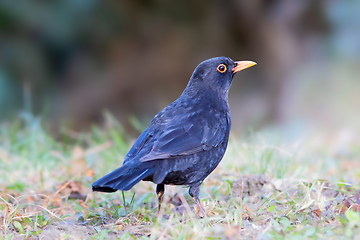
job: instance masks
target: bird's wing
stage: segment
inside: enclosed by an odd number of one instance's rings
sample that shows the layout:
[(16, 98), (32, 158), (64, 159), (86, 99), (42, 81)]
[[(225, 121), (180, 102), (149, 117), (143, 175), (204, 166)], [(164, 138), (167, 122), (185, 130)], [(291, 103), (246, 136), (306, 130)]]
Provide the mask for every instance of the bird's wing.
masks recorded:
[[(171, 121), (159, 135), (158, 138), (152, 141), (152, 146), (140, 159), (143, 162), (160, 159), (171, 158), (177, 156), (193, 154), (201, 151), (210, 149), (217, 146), (223, 142), (226, 135), (226, 131), (229, 131), (229, 125), (227, 121), (220, 121), (217, 117), (198, 114), (191, 116), (183, 116), (182, 118)], [(139, 140), (144, 146), (146, 141)]]
[(137, 139), (125, 157), (123, 164), (124, 162), (124, 164), (139, 154), (143, 148), (145, 144), (152, 136), (151, 130), (150, 132), (148, 127)]

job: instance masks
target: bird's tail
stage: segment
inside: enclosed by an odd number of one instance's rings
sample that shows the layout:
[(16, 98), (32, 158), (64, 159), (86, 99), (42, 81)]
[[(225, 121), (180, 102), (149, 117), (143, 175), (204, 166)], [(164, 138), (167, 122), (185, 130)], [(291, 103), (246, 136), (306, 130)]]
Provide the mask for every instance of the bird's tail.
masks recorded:
[(125, 165), (121, 167), (99, 179), (92, 184), (92, 191), (109, 192), (114, 192), (118, 190), (125, 191), (129, 190), (136, 184), (140, 181), (154, 174), (155, 170), (154, 168), (136, 168)]

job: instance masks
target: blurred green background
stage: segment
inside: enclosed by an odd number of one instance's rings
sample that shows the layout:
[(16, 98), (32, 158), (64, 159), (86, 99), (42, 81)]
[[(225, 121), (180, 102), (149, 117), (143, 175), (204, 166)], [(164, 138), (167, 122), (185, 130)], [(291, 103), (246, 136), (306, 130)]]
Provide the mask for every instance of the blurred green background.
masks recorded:
[(103, 123), (103, 110), (109, 110), (130, 132), (133, 127), (130, 119), (137, 119), (146, 126), (149, 120), (160, 110), (178, 97), (185, 87), (194, 69), (201, 61), (216, 56), (228, 56), (235, 60), (255, 60), (258, 65), (237, 75), (229, 95), (235, 132), (241, 132), (250, 126), (256, 128), (271, 124), (336, 128), (358, 127), (360, 119), (360, 1), (324, 0), (320, 1), (276, 0), (227, 1), (211, 0), (187, 1), (113, 1), (79, 0), (27, 1), (2, 0), (0, 4), (0, 120), (7, 121), (24, 111), (43, 116), (54, 126), (64, 123), (75, 129), (84, 129), (94, 123), (99, 124)]

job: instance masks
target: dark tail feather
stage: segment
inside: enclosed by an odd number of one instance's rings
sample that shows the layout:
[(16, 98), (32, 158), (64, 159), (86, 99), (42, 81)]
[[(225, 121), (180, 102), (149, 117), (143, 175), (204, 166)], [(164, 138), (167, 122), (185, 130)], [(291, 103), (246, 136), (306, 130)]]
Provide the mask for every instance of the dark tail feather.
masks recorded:
[(126, 166), (122, 166), (114, 171), (99, 179), (92, 184), (92, 191), (109, 192), (114, 192), (118, 190), (126, 191), (129, 190), (136, 184), (140, 181), (154, 174), (155, 170), (154, 168), (141, 168), (139, 169), (131, 167)]

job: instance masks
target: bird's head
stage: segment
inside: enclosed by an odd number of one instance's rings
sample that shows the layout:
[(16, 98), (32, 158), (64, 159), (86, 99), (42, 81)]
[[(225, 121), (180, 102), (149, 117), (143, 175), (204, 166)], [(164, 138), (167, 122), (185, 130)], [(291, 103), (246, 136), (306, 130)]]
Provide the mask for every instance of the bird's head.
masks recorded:
[(188, 85), (185, 92), (192, 95), (204, 88), (209, 88), (218, 93), (222, 96), (226, 97), (231, 85), (234, 75), (238, 72), (245, 69), (250, 67), (256, 65), (256, 63), (251, 61), (234, 61), (227, 57), (216, 57), (204, 61), (197, 66), (192, 75)]

